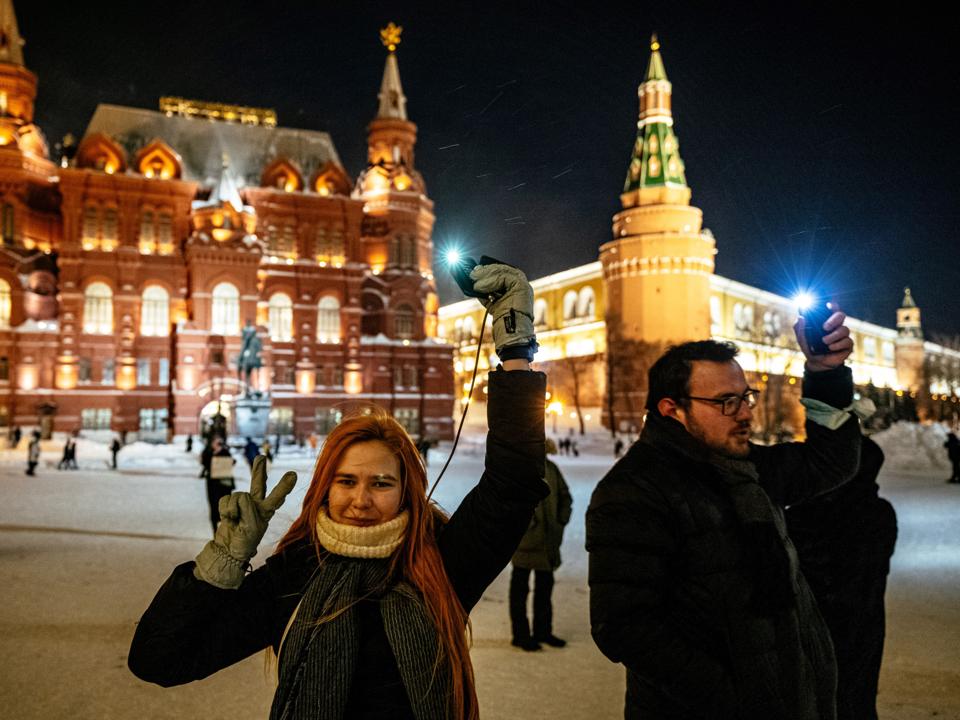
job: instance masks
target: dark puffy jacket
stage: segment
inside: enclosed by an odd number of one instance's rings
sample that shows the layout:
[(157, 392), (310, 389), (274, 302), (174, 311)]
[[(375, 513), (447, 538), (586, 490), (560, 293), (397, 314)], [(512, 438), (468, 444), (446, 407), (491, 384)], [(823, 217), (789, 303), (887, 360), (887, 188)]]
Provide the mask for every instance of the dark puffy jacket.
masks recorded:
[(560, 548), (562, 543), (564, 527), (569, 523), (572, 510), (572, 499), (567, 485), (558, 467), (549, 458), (546, 462), (546, 473), (544, 479), (551, 493), (538, 504), (530, 524), (512, 558), (513, 565), (531, 570), (552, 571), (559, 567), (561, 563)]
[[(608, 658), (627, 667), (626, 717), (647, 719), (829, 720), (834, 717), (836, 671), (829, 635), (802, 574), (793, 578), (797, 597), (785, 610), (761, 615), (754, 601), (766, 580), (757, 573), (756, 552), (736, 515), (728, 491), (702, 446), (676, 421), (650, 416), (640, 439), (597, 486), (586, 516), (592, 632), (597, 645)], [(825, 491), (849, 479), (857, 470), (860, 436), (857, 420), (851, 418), (833, 432), (808, 420), (806, 443), (787, 443), (771, 447), (751, 446), (750, 457), (759, 474), (759, 482), (773, 503), (776, 526), (783, 528), (782, 506)], [(804, 395), (843, 408), (853, 399), (850, 371), (845, 368), (805, 377)], [(796, 555), (789, 540), (779, 540), (796, 567)]]

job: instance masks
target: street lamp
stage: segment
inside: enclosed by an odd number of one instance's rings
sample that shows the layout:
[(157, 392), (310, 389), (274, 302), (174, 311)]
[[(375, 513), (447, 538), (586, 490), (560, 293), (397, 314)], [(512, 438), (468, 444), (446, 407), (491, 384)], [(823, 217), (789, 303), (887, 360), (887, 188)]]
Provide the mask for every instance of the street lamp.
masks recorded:
[(559, 400), (555, 400), (547, 405), (547, 413), (553, 415), (552, 428), (553, 433), (557, 433), (557, 417), (563, 414), (563, 405)]

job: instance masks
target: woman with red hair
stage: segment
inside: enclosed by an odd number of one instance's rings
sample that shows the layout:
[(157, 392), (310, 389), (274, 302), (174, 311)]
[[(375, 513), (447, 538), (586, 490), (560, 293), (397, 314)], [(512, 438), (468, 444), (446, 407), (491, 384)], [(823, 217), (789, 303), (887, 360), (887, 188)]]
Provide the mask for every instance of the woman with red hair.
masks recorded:
[(496, 263), (475, 268), (470, 277), (494, 321), (494, 343), (503, 365), (489, 373), (487, 458), (481, 479), (449, 518), (427, 499), (427, 479), (421, 456), (402, 426), (382, 411), (347, 418), (330, 433), (321, 451), (300, 514), (264, 565), (246, 574), (268, 522), (297, 480), (289, 471), (268, 496), (264, 457), (253, 462), (250, 493), (237, 492), (221, 501), (221, 518), (215, 537), (193, 561), (179, 566), (159, 591), (137, 627), (127, 664), (138, 677), (167, 687), (203, 678), (260, 650), (271, 647), (278, 660), (278, 682), (270, 719), (344, 718), (357, 719), (475, 720), (479, 714), (467, 637), (468, 613), (511, 557), (547, 489), (543, 481), (545, 376), (528, 370), (536, 345), (533, 329), (533, 292), (520, 270)]

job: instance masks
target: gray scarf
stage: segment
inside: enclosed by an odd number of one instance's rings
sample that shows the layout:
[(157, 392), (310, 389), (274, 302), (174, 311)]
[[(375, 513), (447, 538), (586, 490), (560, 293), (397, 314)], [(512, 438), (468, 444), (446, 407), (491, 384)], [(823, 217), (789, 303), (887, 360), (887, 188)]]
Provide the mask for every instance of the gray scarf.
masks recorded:
[[(388, 575), (389, 559), (354, 559), (330, 554), (323, 560), (304, 596), (279, 657), (279, 681), (270, 714), (270, 720), (322, 720), (343, 718), (350, 695), (351, 683), (358, 658), (360, 631), (356, 601), (368, 597), (378, 598), (387, 638), (395, 657), (415, 717), (419, 720), (439, 720), (448, 716), (448, 680), (445, 666), (435, 666), (440, 641), (419, 594), (406, 583), (392, 583)], [(317, 622), (334, 615), (333, 619)]]
[(788, 537), (782, 511), (774, 505), (758, 482), (759, 478), (756, 468), (752, 462), (711, 453), (710, 462), (725, 483), (750, 551), (757, 579), (754, 595), (755, 610), (762, 615), (771, 615), (795, 605), (798, 588), (798, 561), (795, 549)]

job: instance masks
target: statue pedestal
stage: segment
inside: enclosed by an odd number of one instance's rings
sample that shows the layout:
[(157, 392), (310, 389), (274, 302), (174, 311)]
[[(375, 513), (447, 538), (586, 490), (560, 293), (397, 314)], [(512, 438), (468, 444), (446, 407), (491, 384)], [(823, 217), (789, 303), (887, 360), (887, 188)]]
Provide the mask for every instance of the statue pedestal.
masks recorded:
[(257, 393), (250, 396), (238, 398), (235, 402), (235, 411), (236, 431), (239, 436), (262, 440), (266, 435), (271, 404), (270, 397)]

